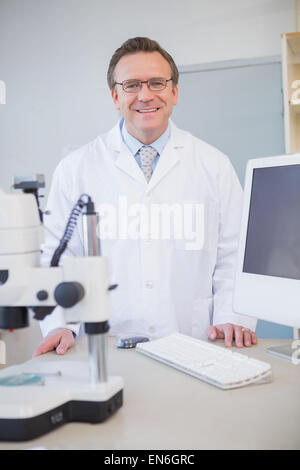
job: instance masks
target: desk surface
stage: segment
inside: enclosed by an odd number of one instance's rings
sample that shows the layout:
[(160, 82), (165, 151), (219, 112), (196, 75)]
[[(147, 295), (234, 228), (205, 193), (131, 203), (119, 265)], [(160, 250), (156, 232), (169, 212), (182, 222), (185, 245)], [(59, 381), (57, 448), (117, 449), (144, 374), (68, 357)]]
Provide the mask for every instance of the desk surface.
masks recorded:
[[(267, 353), (265, 348), (278, 344), (283, 344), (287, 340), (260, 340), (258, 346), (244, 350), (247, 355), (272, 363), (274, 378), (273, 382), (261, 385), (253, 385), (240, 389), (224, 391), (207, 384), (142, 355), (133, 350), (120, 350), (115, 347), (115, 338), (109, 338), (109, 351), (108, 358), (109, 374), (122, 376), (125, 382), (123, 407), (105, 423), (98, 424), (80, 423), (69, 423), (54, 431), (37, 439), (21, 443), (0, 442), (0, 449), (28, 449), (40, 446), (50, 449), (98, 449), (113, 450), (136, 449), (276, 449), (300, 449), (300, 367)], [(87, 342), (85, 337), (80, 337), (73, 348), (68, 354), (68, 360), (80, 360), (87, 357)], [(52, 352), (31, 361), (59, 361), (61, 357)]]

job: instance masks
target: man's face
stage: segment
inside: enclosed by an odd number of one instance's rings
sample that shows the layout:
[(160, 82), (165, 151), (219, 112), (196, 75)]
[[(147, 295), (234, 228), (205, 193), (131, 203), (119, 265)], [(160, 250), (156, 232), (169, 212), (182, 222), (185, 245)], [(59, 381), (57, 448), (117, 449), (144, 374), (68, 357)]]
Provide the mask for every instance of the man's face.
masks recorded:
[[(112, 97), (114, 101), (116, 109), (121, 111), (124, 118), (128, 132), (143, 143), (148, 145), (157, 139), (167, 128), (168, 124), (168, 120), (172, 112), (172, 107), (177, 104), (178, 91), (178, 87), (173, 85), (172, 81), (168, 81), (165, 89), (160, 91), (153, 91), (149, 89), (146, 83), (142, 85), (141, 91), (134, 93), (128, 93), (124, 92), (121, 85), (116, 85), (112, 91)], [(139, 52), (134, 54), (123, 56), (115, 67), (114, 76), (115, 81), (119, 83), (131, 79), (138, 79), (142, 81), (148, 80), (151, 78), (160, 78), (171, 79), (171, 67), (159, 52)]]

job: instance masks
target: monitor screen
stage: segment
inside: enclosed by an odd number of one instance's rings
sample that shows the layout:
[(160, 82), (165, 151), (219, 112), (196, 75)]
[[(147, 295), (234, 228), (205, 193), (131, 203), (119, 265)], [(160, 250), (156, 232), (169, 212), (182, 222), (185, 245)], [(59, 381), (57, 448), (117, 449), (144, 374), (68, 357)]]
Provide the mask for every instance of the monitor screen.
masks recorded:
[(255, 168), (253, 174), (246, 242), (243, 265), (243, 272), (255, 274), (280, 277), (300, 280), (300, 164)]

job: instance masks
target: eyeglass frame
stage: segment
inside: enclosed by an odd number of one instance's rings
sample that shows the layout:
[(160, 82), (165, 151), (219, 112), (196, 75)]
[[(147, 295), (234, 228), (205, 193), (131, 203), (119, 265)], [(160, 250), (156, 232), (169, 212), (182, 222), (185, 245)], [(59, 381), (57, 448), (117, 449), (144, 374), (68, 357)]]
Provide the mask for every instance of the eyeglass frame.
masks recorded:
[[(138, 93), (142, 88), (142, 84), (146, 83), (148, 87), (149, 90), (154, 91), (164, 91), (162, 90), (166, 89), (167, 85), (168, 82), (173, 80), (173, 77), (169, 78), (171, 79), (166, 79), (162, 77), (152, 77), (151, 79), (142, 81), (142, 80), (135, 79), (131, 79), (125, 80), (124, 81), (120, 83), (118, 82), (114, 82), (114, 86), (117, 85), (121, 85), (124, 92), (127, 93), (137, 93), (137, 91), (126, 91), (124, 88), (124, 83), (126, 82), (135, 81), (139, 82), (139, 88)], [(149, 81), (153, 80), (154, 79), (163, 79), (165, 82), (165, 86), (159, 90), (152, 90), (149, 86)]]

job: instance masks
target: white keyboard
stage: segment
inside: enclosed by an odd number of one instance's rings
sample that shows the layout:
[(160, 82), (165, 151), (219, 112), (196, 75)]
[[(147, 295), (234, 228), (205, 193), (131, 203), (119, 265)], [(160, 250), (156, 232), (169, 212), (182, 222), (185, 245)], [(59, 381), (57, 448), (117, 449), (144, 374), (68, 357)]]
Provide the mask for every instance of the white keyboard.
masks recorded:
[(262, 361), (250, 358), (246, 355), (235, 352), (229, 349), (181, 334), (175, 332), (175, 334), (145, 343), (138, 343), (136, 347), (137, 351), (208, 383), (223, 389), (230, 389), (240, 387), (259, 382), (270, 381), (272, 377), (272, 372), (270, 364)]

